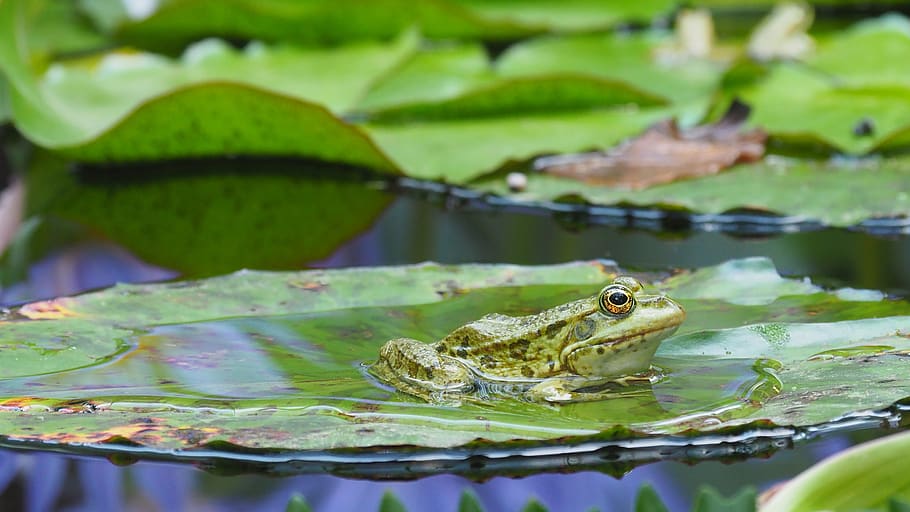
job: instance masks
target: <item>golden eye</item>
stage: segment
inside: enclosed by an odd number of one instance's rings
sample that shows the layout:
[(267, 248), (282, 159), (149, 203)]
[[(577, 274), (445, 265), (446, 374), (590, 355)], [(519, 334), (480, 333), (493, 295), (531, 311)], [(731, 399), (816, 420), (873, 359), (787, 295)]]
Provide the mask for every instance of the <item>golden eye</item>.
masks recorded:
[(605, 312), (615, 315), (625, 315), (630, 313), (635, 307), (635, 301), (633, 293), (626, 287), (622, 285), (614, 284), (604, 288), (601, 293), (599, 302), (601, 309)]

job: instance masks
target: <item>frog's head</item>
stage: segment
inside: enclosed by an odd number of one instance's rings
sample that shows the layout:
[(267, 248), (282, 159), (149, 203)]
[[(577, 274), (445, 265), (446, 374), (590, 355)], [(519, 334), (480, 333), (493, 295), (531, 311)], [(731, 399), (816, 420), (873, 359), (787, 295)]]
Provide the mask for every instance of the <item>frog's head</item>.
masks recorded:
[(680, 305), (663, 295), (646, 295), (642, 293), (642, 285), (635, 279), (624, 275), (616, 278), (592, 299), (597, 305), (592, 304), (587, 315), (580, 318), (567, 335), (569, 339), (559, 355), (563, 366), (576, 374), (598, 376), (627, 375), (647, 370), (661, 341), (674, 333), (685, 318), (685, 312)]

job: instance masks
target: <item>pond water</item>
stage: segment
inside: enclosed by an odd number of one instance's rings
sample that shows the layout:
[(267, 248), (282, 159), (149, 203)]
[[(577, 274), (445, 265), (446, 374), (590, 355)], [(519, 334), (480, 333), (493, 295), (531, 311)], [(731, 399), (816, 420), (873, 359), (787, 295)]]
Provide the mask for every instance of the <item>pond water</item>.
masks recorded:
[[(315, 510), (375, 509), (384, 491), (392, 489), (410, 510), (423, 510), (432, 502), (441, 510), (454, 510), (463, 489), (473, 489), (488, 510), (517, 510), (533, 496), (554, 510), (628, 510), (641, 483), (650, 481), (672, 510), (687, 510), (698, 484), (711, 484), (727, 495), (748, 484), (762, 488), (791, 477), (820, 458), (887, 431), (870, 429), (824, 437), (758, 458), (744, 461), (704, 462), (691, 466), (672, 461), (639, 466), (622, 477), (592, 470), (566, 455), (559, 473), (536, 474), (533, 461), (528, 462), (526, 478), (494, 477), (479, 483), (448, 474), (404, 482), (357, 480), (322, 473), (275, 479), (256, 475), (215, 474), (188, 466), (149, 461), (123, 466), (98, 458), (67, 456), (46, 452), (0, 450), (0, 501), (17, 509), (116, 510), (282, 510), (292, 492), (302, 494)], [(904, 296), (910, 288), (910, 240), (905, 237), (878, 237), (851, 230), (820, 230), (741, 239), (710, 231), (661, 233), (600, 225), (585, 226), (574, 220), (539, 212), (459, 208), (459, 202), (407, 193), (395, 196), (373, 225), (319, 261), (303, 261), (285, 268), (399, 264), (430, 260), (448, 263), (489, 262), (540, 264), (599, 258), (615, 259), (621, 267), (651, 270), (712, 265), (737, 257), (769, 256), (783, 275), (808, 276), (821, 285), (877, 289)], [(123, 248), (98, 239), (81, 239), (30, 265), (28, 279), (3, 291), (4, 304), (74, 293), (120, 282), (146, 282), (177, 277), (176, 272), (143, 262)], [(161, 327), (147, 336), (171, 337), (172, 358), (191, 355), (193, 351), (180, 344), (211, 338), (213, 332), (242, 349), (261, 338), (264, 328), (252, 319)], [(307, 329), (340, 329), (350, 325), (347, 318), (323, 317), (287, 317), (283, 331), (267, 333), (325, 360), (322, 372), (358, 373), (361, 355), (342, 357), (305, 344)], [(192, 401), (222, 399), (217, 381), (203, 371), (169, 375), (173, 393)], [(242, 396), (229, 397), (247, 401), (295, 385), (283, 377), (291, 373), (276, 367), (274, 376), (235, 373), (236, 379), (249, 383)], [(141, 355), (123, 358), (88, 377), (113, 385), (125, 374), (146, 373), (162, 378)], [(720, 369), (729, 384), (721, 390), (733, 395), (756, 386), (751, 362)], [(656, 385), (651, 396), (659, 416), (660, 395), (673, 386), (685, 386), (686, 363), (667, 359), (662, 364), (676, 367), (677, 378)], [(327, 394), (382, 397), (381, 387), (362, 387), (357, 389), (327, 389)], [(434, 322), (431, 307), (426, 322), (440, 334), (470, 318), (450, 318), (445, 325)], [(51, 377), (32, 378), (44, 386), (64, 385)], [(584, 407), (574, 407), (565, 413), (587, 419)], [(390, 323), (387, 331), (370, 336), (385, 339), (396, 327)], [(599, 469), (617, 474), (618, 466), (605, 464)], [(132, 396), (143, 396), (140, 390), (119, 390)], [(230, 473), (232, 468), (216, 468), (219, 473)], [(134, 461), (124, 458), (113, 461), (121, 464)], [(384, 314), (379, 310), (363, 314)]]

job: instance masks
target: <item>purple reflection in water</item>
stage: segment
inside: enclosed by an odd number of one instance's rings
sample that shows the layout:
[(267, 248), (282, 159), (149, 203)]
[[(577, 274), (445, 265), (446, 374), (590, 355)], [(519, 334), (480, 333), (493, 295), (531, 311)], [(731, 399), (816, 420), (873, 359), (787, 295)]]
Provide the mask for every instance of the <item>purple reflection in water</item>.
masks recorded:
[[(473, 483), (458, 476), (442, 475), (409, 482), (378, 482), (345, 479), (326, 475), (308, 475), (277, 480), (258, 477), (229, 477), (237, 481), (236, 495), (220, 497), (208, 505), (212, 509), (227, 512), (251, 510), (282, 510), (292, 495), (301, 494), (315, 511), (355, 510), (376, 510), (385, 492), (390, 491), (411, 511), (432, 510), (438, 512), (455, 511), (462, 494), (468, 488), (475, 493), (486, 511), (519, 510), (533, 497), (553, 511), (585, 511), (595, 507), (604, 512), (633, 509), (635, 496), (641, 484), (649, 482), (654, 485), (671, 510), (685, 510), (688, 505), (688, 495), (663, 476), (658, 466), (648, 466), (636, 470), (621, 480), (595, 472), (572, 474), (543, 474), (520, 479), (495, 478), (483, 483)], [(176, 481), (188, 482), (200, 474), (186, 468), (149, 465), (140, 465), (130, 469), (144, 475), (138, 481), (145, 496), (167, 496)], [(180, 510), (189, 506), (189, 502), (172, 499), (166, 502), (156, 500), (160, 510)], [(259, 480), (262, 485), (254, 485), (259, 492), (245, 492), (251, 483), (241, 483), (245, 478)], [(185, 490), (179, 493), (186, 500)], [(265, 490), (265, 496), (256, 496)], [(177, 477), (182, 472), (184, 478)]]
[(75, 470), (78, 475), (83, 497), (80, 504), (66, 510), (75, 512), (114, 511), (123, 509), (123, 497), (122, 492), (124, 472), (118, 467), (103, 459), (80, 459), (75, 462)]
[(26, 281), (2, 289), (0, 293), (0, 304), (12, 304), (78, 293), (88, 290), (113, 285), (119, 282), (131, 283), (155, 281), (170, 279), (177, 276), (175, 272), (146, 264), (125, 250), (116, 246), (99, 242), (87, 242), (52, 255), (30, 266)]
[(62, 491), (66, 473), (67, 459), (59, 455), (48, 453), (38, 453), (27, 459), (26, 472), (32, 476), (26, 479), (25, 489), (26, 507), (27, 512), (41, 512), (52, 509)]

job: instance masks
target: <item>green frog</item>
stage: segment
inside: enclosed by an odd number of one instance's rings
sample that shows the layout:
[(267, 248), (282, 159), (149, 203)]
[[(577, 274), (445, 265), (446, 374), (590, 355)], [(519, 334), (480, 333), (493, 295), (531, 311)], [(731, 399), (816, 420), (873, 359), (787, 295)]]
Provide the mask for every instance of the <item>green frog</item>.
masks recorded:
[(595, 296), (563, 304), (534, 315), (515, 317), (499, 314), (490, 314), (460, 327), (435, 343), (429, 344), (407, 338), (392, 339), (381, 347), (378, 361), (370, 367), (370, 373), (401, 391), (432, 402), (458, 402), (460, 397), (472, 395), (487, 396), (493, 390), (518, 390), (529, 400), (560, 403), (605, 399), (616, 394), (596, 390), (612, 383), (625, 385), (636, 380), (650, 380), (651, 360), (661, 341), (674, 333), (685, 317), (683, 307), (664, 295), (643, 295), (641, 282), (629, 276), (618, 276)]

